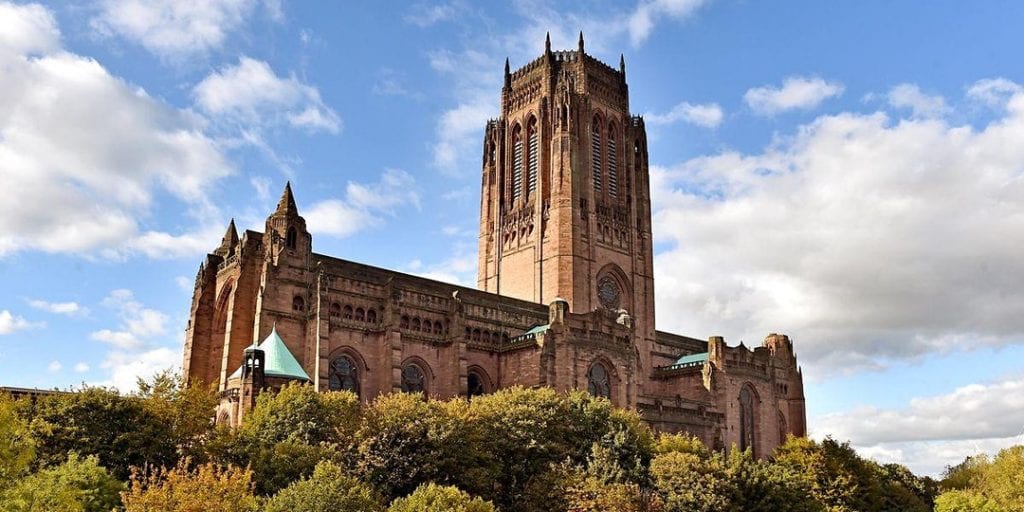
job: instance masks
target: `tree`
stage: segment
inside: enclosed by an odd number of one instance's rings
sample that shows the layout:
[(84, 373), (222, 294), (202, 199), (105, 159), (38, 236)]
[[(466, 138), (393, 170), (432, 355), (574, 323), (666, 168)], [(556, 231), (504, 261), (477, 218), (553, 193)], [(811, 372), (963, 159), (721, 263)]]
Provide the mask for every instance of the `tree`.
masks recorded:
[(267, 502), (264, 512), (331, 512), (335, 511), (358, 512), (382, 512), (384, 508), (375, 492), (368, 486), (351, 477), (344, 474), (339, 466), (326, 462), (321, 462), (316, 467), (311, 477), (295, 482), (281, 491)]
[(7, 393), (0, 393), (0, 491), (8, 486), (25, 473), (35, 456), (36, 444), (27, 423), (20, 417), (14, 400)]
[(44, 512), (60, 510), (66, 512), (108, 512), (120, 505), (120, 493), (125, 486), (108, 473), (106, 469), (100, 466), (95, 456), (83, 458), (72, 452), (66, 462), (58, 466), (48, 468), (17, 481), (13, 486), (0, 493), (0, 509), (4, 512)]
[(848, 443), (839, 443), (827, 437), (820, 443), (810, 439), (790, 437), (785, 443), (776, 450), (774, 459), (777, 464), (794, 476), (801, 479), (815, 500), (824, 506), (831, 512), (850, 512), (868, 510), (883, 510), (881, 496), (882, 492), (874, 466), (857, 455)]
[(970, 457), (963, 463), (947, 470), (946, 477), (942, 482), (942, 488), (947, 490), (936, 499), (936, 510), (940, 512), (958, 512), (962, 510), (978, 510), (1006, 512), (1024, 512), (1024, 444), (1002, 450), (991, 460), (985, 455)]
[(494, 505), (490, 502), (475, 498), (453, 486), (440, 486), (433, 483), (429, 483), (420, 486), (411, 494), (404, 498), (399, 498), (393, 501), (388, 509), (388, 512), (495, 512)]
[(204, 456), (202, 444), (208, 437), (214, 425), (213, 418), (218, 401), (214, 386), (205, 387), (194, 385), (187, 385), (183, 375), (175, 371), (169, 369), (157, 373), (148, 381), (139, 378), (136, 396), (142, 399), (143, 408), (169, 428), (171, 441), (178, 449), (181, 455), (195, 460)]
[(256, 512), (259, 502), (252, 492), (252, 472), (232, 466), (224, 468), (209, 463), (200, 465), (193, 471), (188, 469), (188, 461), (183, 459), (177, 466), (169, 470), (161, 469), (144, 474), (137, 471), (132, 476), (129, 490), (121, 494), (126, 512), (203, 512), (209, 510), (225, 512)]
[(805, 480), (789, 472), (784, 468), (766, 461), (754, 459), (750, 450), (742, 451), (733, 449), (726, 458), (726, 472), (731, 483), (736, 490), (732, 498), (732, 504), (735, 509), (745, 512), (771, 512), (782, 510), (793, 512), (820, 512), (825, 509), (812, 496)]
[(115, 390), (98, 387), (84, 387), (79, 392), (57, 394), (40, 397), (35, 405), (31, 426), (38, 448), (38, 464), (43, 467), (62, 464), (70, 452), (97, 456), (101, 465), (107, 468), (120, 480), (127, 480), (132, 467), (173, 465), (178, 457), (170, 425), (147, 409), (140, 398), (120, 396)]
[(608, 511), (627, 512), (658, 512), (663, 510), (664, 505), (659, 496), (654, 493), (645, 492), (639, 485), (632, 483), (608, 483), (594, 476), (580, 475), (575, 482), (566, 489), (568, 500), (567, 508), (568, 512), (604, 512)]
[(977, 493), (971, 491), (957, 490), (953, 490), (944, 493), (937, 497), (935, 501), (935, 512), (1008, 512), (994, 501)]
[(323, 443), (347, 445), (351, 444), (354, 433), (359, 426), (360, 403), (356, 394), (346, 391), (317, 392), (312, 385), (288, 384), (275, 393), (266, 392), (259, 395), (255, 407), (246, 416), (241, 429), (242, 435), (262, 444), (271, 445), (281, 442), (292, 442), (314, 445)]
[(674, 451), (657, 455), (651, 463), (651, 471), (656, 488), (664, 499), (666, 512), (720, 512), (732, 510), (733, 498), (737, 491), (729, 478), (725, 464), (721, 455), (717, 453), (702, 457), (694, 453)]
[(475, 447), (465, 439), (465, 402), (459, 399), (446, 402), (426, 401), (421, 394), (396, 393), (378, 397), (365, 411), (363, 424), (358, 432), (358, 473), (389, 499), (409, 493), (425, 482), (452, 482), (461, 471), (473, 472), (474, 464), (458, 464)]

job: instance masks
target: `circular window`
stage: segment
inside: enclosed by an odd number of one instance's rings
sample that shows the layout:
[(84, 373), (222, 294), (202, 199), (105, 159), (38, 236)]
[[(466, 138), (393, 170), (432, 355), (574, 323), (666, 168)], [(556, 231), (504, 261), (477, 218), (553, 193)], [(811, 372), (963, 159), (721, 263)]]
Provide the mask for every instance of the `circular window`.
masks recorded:
[(600, 303), (607, 309), (614, 310), (619, 308), (621, 301), (621, 292), (618, 283), (611, 276), (605, 276), (598, 281), (597, 290)]

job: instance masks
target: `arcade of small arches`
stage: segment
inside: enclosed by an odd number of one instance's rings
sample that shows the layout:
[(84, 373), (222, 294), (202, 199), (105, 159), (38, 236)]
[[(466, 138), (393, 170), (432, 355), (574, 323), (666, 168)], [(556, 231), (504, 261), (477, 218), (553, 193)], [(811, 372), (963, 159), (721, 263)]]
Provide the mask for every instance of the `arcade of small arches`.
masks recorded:
[[(353, 349), (344, 348), (331, 358), (328, 365), (328, 389), (332, 391), (349, 391), (361, 397), (361, 383), (367, 368), (362, 359)], [(427, 363), (417, 358), (413, 358), (402, 364), (400, 375), (400, 388), (402, 392), (429, 395), (432, 371)], [(587, 391), (594, 396), (611, 399), (613, 386), (612, 372), (609, 365), (603, 361), (595, 361), (590, 367), (587, 373)], [(467, 369), (466, 388), (463, 395), (471, 398), (493, 392), (495, 387), (488, 373), (478, 366), (472, 365)]]

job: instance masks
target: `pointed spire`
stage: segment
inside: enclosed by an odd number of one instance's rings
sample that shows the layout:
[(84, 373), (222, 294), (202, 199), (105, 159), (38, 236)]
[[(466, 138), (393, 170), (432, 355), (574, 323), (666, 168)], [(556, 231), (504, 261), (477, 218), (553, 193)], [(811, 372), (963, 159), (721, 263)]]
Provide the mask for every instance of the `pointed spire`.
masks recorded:
[(546, 36), (545, 45), (545, 55), (550, 55), (551, 51), (551, 45), (550, 32), (547, 32)]
[(620, 62), (619, 64), (620, 68), (620, 72), (622, 75), (624, 79), (625, 76), (625, 67), (624, 54), (620, 53)]
[(504, 82), (506, 88), (510, 87), (511, 83), (511, 79), (509, 59), (510, 58), (506, 57), (504, 72)]
[(235, 224), (233, 218), (230, 219), (229, 225), (225, 234), (222, 240), (222, 244), (226, 245), (227, 247), (232, 248), (237, 245), (239, 240)]
[(276, 213), (297, 213), (297, 207), (292, 192), (289, 181), (287, 183), (281, 198), (278, 203)]
[(583, 31), (581, 30), (579, 34), (578, 46), (578, 50), (581, 55), (584, 54), (584, 40)]

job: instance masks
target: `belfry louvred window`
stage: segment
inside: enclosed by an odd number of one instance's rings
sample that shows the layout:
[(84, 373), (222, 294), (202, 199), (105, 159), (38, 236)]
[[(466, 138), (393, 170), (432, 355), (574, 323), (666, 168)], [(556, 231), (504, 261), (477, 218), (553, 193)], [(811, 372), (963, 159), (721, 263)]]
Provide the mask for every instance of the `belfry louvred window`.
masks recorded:
[(618, 182), (617, 167), (616, 134), (613, 126), (609, 126), (607, 142), (608, 176), (608, 189), (610, 197), (615, 198), (617, 195)]
[(518, 199), (521, 193), (523, 169), (523, 145), (521, 129), (517, 126), (514, 130), (513, 135), (513, 166), (512, 187), (511, 196), (513, 200)]
[(592, 172), (595, 192), (600, 192), (602, 189), (602, 182), (601, 133), (600, 119), (595, 119), (593, 124), (591, 145), (592, 153), (591, 157), (592, 165)]
[(535, 118), (532, 118), (528, 127), (528, 196), (536, 190), (537, 178), (539, 163), (537, 123)]

